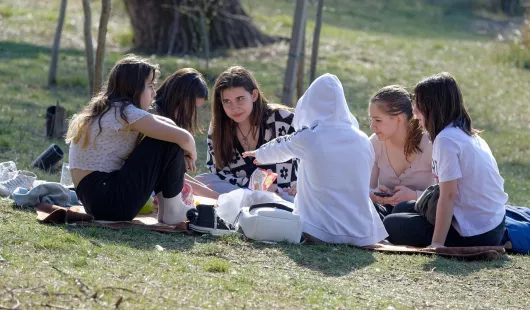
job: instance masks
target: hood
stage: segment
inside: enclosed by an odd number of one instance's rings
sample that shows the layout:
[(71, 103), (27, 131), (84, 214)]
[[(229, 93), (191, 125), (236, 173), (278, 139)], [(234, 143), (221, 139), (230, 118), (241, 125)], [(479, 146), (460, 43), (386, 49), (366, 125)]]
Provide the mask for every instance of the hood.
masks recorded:
[(334, 75), (327, 73), (318, 78), (311, 84), (302, 97), (298, 100), (293, 121), (294, 128), (298, 130), (305, 126), (310, 128), (316, 125), (333, 125), (340, 126), (349, 125), (359, 129), (358, 120), (351, 114), (346, 101), (342, 85), (339, 79)]

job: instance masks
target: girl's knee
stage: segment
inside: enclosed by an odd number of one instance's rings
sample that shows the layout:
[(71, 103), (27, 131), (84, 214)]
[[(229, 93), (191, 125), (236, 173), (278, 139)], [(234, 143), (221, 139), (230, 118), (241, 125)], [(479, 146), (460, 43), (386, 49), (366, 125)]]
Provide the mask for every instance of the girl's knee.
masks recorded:
[(387, 216), (386, 216), (383, 221), (383, 224), (388, 233), (390, 234), (390, 231), (395, 231), (399, 230), (399, 226), (400, 227), (403, 220), (399, 215), (395, 214), (391, 214)]
[(409, 201), (404, 201), (395, 205), (392, 211), (392, 214), (399, 213), (412, 213), (416, 212), (415, 209), (415, 202), (417, 201), (411, 200)]

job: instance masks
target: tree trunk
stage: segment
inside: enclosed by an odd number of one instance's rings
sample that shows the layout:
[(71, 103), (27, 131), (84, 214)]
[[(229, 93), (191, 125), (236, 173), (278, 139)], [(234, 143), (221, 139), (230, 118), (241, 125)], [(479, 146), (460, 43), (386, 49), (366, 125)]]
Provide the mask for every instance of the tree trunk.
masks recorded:
[(310, 74), (309, 85), (315, 80), (317, 72), (316, 67), (317, 69), (318, 56), (319, 44), (322, 22), (322, 15), (324, 0), (318, 0), (317, 10), (316, 14), (315, 25), (313, 36), (310, 69)]
[[(203, 48), (207, 45), (211, 50), (232, 49), (261, 46), (276, 42), (280, 39), (261, 33), (244, 10), (239, 0), (124, 0), (126, 8), (130, 18), (134, 34), (134, 44), (137, 50), (149, 53), (164, 54), (204, 54)], [(201, 26), (201, 13), (206, 20), (208, 36), (204, 37), (204, 24)]]
[(84, 13), (84, 29), (85, 49), (87, 64), (87, 68), (89, 80), (89, 93), (91, 97), (93, 93), (94, 77), (94, 53), (92, 40), (91, 25), (91, 13), (90, 0), (82, 0), (83, 7)]
[(305, 70), (305, 46), (306, 38), (305, 40), (306, 30), (305, 32), (306, 25), (306, 21), (304, 21), (304, 23), (302, 37), (301, 49), (298, 61), (297, 68), (297, 81), (296, 85), (297, 89), (296, 96), (297, 100), (302, 96), (304, 92)]
[(292, 106), (292, 102), (296, 80), (297, 64), (301, 49), (302, 41), (305, 31), (304, 32), (308, 0), (297, 0), (295, 10), (290, 46), (285, 74), (281, 103), (282, 103), (288, 106)]
[(94, 81), (93, 88), (93, 92), (95, 93), (99, 92), (102, 86), (103, 80), (103, 70), (105, 51), (106, 38), (108, 21), (109, 21), (111, 6), (110, 0), (102, 0), (102, 7), (98, 32), (98, 37), (96, 54), (95, 71)]
[(51, 54), (51, 59), (48, 80), (48, 86), (53, 86), (57, 84), (56, 76), (58, 60), (58, 56), (60, 47), (61, 34), (62, 32), (67, 4), (67, 0), (61, 0), (61, 4), (59, 14), (58, 21)]

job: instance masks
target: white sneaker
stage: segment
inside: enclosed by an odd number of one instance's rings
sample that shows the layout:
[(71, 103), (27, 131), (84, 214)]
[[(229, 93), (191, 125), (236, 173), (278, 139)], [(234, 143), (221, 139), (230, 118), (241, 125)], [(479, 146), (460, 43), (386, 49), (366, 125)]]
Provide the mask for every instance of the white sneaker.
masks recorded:
[(16, 164), (12, 161), (7, 161), (9, 162), (4, 162), (0, 163), (0, 182), (6, 181), (14, 177), (17, 171)]
[(6, 196), (6, 197), (10, 196), (17, 187), (22, 187), (27, 189), (31, 189), (33, 184), (37, 177), (33, 172), (27, 171), (17, 171), (14, 177), (6, 181), (0, 182), (0, 196)]

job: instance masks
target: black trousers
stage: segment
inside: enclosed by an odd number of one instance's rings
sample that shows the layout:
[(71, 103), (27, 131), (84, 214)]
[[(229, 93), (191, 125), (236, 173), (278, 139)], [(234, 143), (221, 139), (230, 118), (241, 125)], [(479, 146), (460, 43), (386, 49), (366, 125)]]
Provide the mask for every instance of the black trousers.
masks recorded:
[(384, 205), (373, 202), (374, 207), (379, 215), (381, 220), (383, 221), (385, 217), (393, 213), (393, 208), (395, 208), (391, 205)]
[[(407, 245), (420, 247), (424, 247), (431, 244), (434, 231), (434, 226), (414, 210), (415, 201), (406, 201), (395, 206), (392, 214), (385, 217), (383, 223), (389, 235), (387, 239), (390, 242), (397, 245)], [(482, 234), (468, 237), (461, 236), (451, 224), (445, 243), (446, 246), (458, 247), (477, 246), (498, 246), (501, 242), (505, 229), (505, 222), (504, 218), (499, 225), (491, 230)]]
[(183, 187), (185, 170), (184, 153), (183, 149), (176, 144), (146, 137), (136, 147), (126, 160), (121, 169), (110, 173), (95, 171), (84, 177), (77, 186), (76, 191), (78, 198), (82, 202), (87, 213), (92, 215), (98, 220), (127, 221), (132, 220), (146, 203), (153, 191), (157, 193), (161, 192), (165, 198), (175, 197), (180, 193)]
[(381, 220), (383, 221), (385, 217), (393, 213), (414, 212), (414, 206), (415, 202), (406, 204), (402, 203), (398, 204), (395, 206), (393, 206), (389, 204), (383, 205), (373, 202), (373, 204)]

